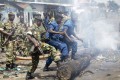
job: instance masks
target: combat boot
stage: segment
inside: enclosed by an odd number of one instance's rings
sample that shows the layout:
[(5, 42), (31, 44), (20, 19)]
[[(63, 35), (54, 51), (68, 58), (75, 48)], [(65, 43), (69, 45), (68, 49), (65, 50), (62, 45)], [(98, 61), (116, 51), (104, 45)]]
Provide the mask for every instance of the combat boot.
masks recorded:
[(31, 72), (27, 72), (26, 76), (26, 80), (33, 79), (35, 78)]
[(47, 63), (43, 69), (43, 71), (49, 71), (50, 69), (48, 64)]
[(6, 64), (6, 70), (10, 70), (11, 68), (11, 64)]
[(14, 63), (11, 63), (11, 69), (16, 68), (17, 68), (18, 65)]
[(2, 46), (1, 51), (1, 52), (5, 52), (5, 50)]
[(61, 62), (64, 62), (68, 61), (69, 56), (61, 56)]
[(74, 54), (73, 56), (72, 54), (71, 59), (76, 60), (77, 60), (77, 56), (76, 58)]
[(58, 68), (60, 65), (61, 61), (57, 61), (55, 62)]

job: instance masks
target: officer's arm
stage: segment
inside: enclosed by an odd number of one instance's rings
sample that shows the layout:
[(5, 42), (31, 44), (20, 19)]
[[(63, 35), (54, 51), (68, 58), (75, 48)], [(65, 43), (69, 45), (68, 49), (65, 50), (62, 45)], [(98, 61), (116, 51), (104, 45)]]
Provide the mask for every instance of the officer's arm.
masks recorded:
[(64, 29), (65, 37), (69, 39), (69, 41), (73, 42), (71, 41), (73, 41), (68, 35), (66, 32), (67, 32), (67, 29)]
[(8, 33), (2, 30), (4, 29), (0, 28), (0, 33), (4, 34), (5, 35), (10, 36), (10, 33)]
[(51, 33), (56, 34), (65, 34), (62, 32), (54, 31), (54, 29), (53, 25), (50, 24), (49, 26), (49, 30), (47, 30)]
[(54, 29), (49, 29), (49, 32), (55, 34), (62, 34), (63, 36), (64, 32), (59, 32), (52, 30)]
[(39, 45), (37, 41), (29, 35), (27, 35), (28, 39), (33, 43), (35, 47), (38, 47)]
[(72, 34), (72, 35), (79, 40), (83, 42), (83, 40), (76, 35), (74, 31)]

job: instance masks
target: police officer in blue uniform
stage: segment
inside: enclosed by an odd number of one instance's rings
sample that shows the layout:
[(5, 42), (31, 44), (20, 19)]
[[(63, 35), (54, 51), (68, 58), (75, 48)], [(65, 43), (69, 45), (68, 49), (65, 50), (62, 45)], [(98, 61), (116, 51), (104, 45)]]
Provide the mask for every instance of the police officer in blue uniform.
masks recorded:
[(64, 20), (63, 29), (64, 33), (65, 31), (65, 35), (64, 42), (68, 45), (68, 49), (70, 47), (72, 48), (71, 55), (72, 53), (71, 58), (72, 59), (77, 59), (75, 58), (75, 54), (77, 51), (77, 43), (72, 36), (73, 36), (79, 40), (83, 42), (82, 39), (81, 39), (76, 35), (74, 31), (76, 19), (77, 19), (77, 16), (72, 14), (71, 16), (71, 20), (70, 18), (65, 21)]
[[(68, 49), (66, 43), (65, 43), (59, 40), (61, 39), (59, 38), (63, 38), (64, 32), (60, 32), (59, 30), (59, 26), (54, 18), (52, 14), (50, 16), (49, 26), (48, 30), (49, 34), (49, 37), (50, 39), (47, 43), (55, 47), (55, 48), (60, 50), (61, 54), (61, 61), (63, 61), (68, 58)], [(48, 58), (47, 62), (46, 60), (46, 64), (44, 68), (44, 71), (46, 71), (50, 68), (48, 68), (50, 64), (51, 64), (53, 60), (51, 58)], [(62, 19), (62, 18), (61, 17), (61, 19)]]
[(48, 29), (49, 18), (48, 13), (43, 13), (44, 17), (43, 22), (44, 26)]

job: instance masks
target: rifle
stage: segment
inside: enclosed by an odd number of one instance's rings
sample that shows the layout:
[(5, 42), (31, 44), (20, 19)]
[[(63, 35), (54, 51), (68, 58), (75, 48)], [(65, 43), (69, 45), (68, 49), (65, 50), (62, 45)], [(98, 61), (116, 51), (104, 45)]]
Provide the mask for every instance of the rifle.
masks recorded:
[(44, 22), (42, 20), (42, 24), (45, 30), (46, 31), (47, 31), (47, 27), (46, 27)]
[(44, 57), (44, 53), (40, 45), (41, 45), (41, 42), (38, 41), (34, 38), (38, 43), (39, 45), (40, 46), (33, 48), (39, 50), (39, 51)]
[(0, 42), (0, 48), (2, 48), (2, 46), (3, 36), (1, 32), (0, 34), (0, 38), (1, 42), (0, 40), (1, 44)]
[(43, 55), (44, 55), (43, 51), (41, 47), (42, 46), (39, 46), (35, 47), (35, 43), (40, 44), (40, 42), (38, 42), (36, 38), (35, 39), (34, 35), (30, 35), (30, 33), (28, 39), (32, 42), (33, 42), (34, 45), (31, 47), (31, 52), (34, 53), (39, 52)]
[(5, 46), (3, 45), (7, 45), (6, 44), (11, 38), (14, 34), (15, 33), (15, 29), (13, 28), (12, 27), (12, 32), (11, 33), (7, 38), (2, 45)]

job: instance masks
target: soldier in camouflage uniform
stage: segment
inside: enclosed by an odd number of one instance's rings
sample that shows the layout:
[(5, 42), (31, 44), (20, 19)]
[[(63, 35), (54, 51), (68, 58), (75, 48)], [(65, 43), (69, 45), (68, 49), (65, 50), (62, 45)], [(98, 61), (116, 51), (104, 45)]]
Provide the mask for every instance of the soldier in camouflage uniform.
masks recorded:
[[(4, 52), (4, 47), (2, 46), (2, 42), (3, 43), (5, 38), (3, 34), (0, 34), (0, 44), (1, 52)], [(0, 15), (0, 28), (3, 28), (3, 24), (1, 20), (2, 16), (1, 12)]]
[(11, 31), (12, 28), (16, 28), (16, 24), (14, 23), (15, 15), (15, 14), (11, 12), (8, 14), (8, 18), (9, 18), (7, 22), (4, 23), (4, 30), (8, 32), (12, 32)]
[(38, 18), (37, 20), (36, 18), (36, 23), (34, 23), (34, 25), (32, 27), (32, 32), (34, 35), (38, 40), (39, 42), (41, 40), (40, 37), (41, 39), (40, 35), (41, 33), (46, 32), (45, 29), (41, 23), (42, 23), (42, 20)]
[[(10, 36), (13, 29), (15, 29), (16, 26), (16, 24), (15, 25), (13, 21), (14, 21), (14, 18), (15, 18), (15, 14), (11, 12), (8, 14), (9, 20), (4, 24), (3, 28), (4, 27), (3, 30), (4, 32), (6, 32), (6, 33), (10, 33), (10, 35), (5, 36), (5, 40), (4, 41), (7, 41), (6, 43), (4, 42), (4, 45), (3, 46), (6, 47), (6, 61), (7, 63), (6, 63), (6, 69), (11, 69), (16, 67), (16, 64), (14, 63), (15, 62), (15, 51), (16, 50), (15, 47), (16, 47), (16, 41), (14, 39), (15, 38), (15, 35), (13, 33), (12, 38), (11, 38), (8, 40), (8, 36)], [(14, 38), (13, 37), (14, 37)], [(7, 40), (8, 40), (8, 41)]]
[(22, 33), (21, 35), (17, 35), (16, 42), (16, 55), (24, 56), (28, 56), (30, 54), (26, 53), (29, 52), (27, 50), (27, 46), (26, 48), (25, 44), (26, 46), (24, 36)]
[[(0, 34), (0, 47), (2, 50), (2, 34)], [(0, 28), (2, 28), (2, 21), (1, 20), (2, 14), (0, 12)]]
[(19, 22), (17, 25), (16, 35), (17, 33), (16, 38), (17, 47), (16, 45), (17, 53), (21, 56), (27, 56), (28, 55), (26, 50), (27, 50), (26, 46), (25, 45), (25, 41), (24, 43), (25, 39), (24, 32), (25, 32), (25, 28), (23, 24)]
[[(28, 48), (31, 54), (32, 58), (32, 65), (31, 69), (27, 72), (26, 79), (31, 79), (35, 77), (31, 74), (34, 73), (38, 65), (39, 61), (39, 55), (42, 55), (46, 53), (49, 53), (49, 57), (50, 57), (56, 62), (58, 62), (60, 59), (60, 52), (56, 50), (53, 46), (49, 46), (51, 45), (44, 43), (46, 42), (42, 42), (38, 41), (39, 39), (39, 37), (35, 37), (34, 35), (37, 35), (35, 33), (39, 32), (41, 30), (37, 29), (39, 30), (35, 29), (38, 31), (34, 31), (32, 32), (34, 33), (30, 32), (27, 33), (28, 37), (28, 38), (31, 42), (28, 43), (29, 47), (28, 45)], [(38, 19), (37, 22), (37, 26), (40, 26), (41, 20)], [(39, 45), (40, 49), (37, 48)], [(33, 39), (35, 40), (31, 40), (31, 38)], [(38, 34), (39, 36), (40, 34), (41, 33)], [(34, 48), (33, 46), (34, 44)]]

